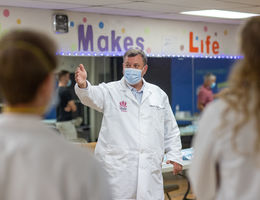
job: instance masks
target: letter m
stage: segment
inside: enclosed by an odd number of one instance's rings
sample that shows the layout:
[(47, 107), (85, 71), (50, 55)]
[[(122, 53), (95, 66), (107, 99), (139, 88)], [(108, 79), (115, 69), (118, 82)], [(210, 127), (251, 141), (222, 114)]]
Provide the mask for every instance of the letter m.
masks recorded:
[(82, 43), (83, 51), (88, 51), (89, 47), (90, 44), (90, 48), (92, 52), (93, 50), (93, 30), (91, 25), (88, 25), (87, 27), (86, 36), (85, 38), (84, 29), (84, 25), (82, 24), (81, 23), (78, 27), (78, 51), (82, 50), (81, 49), (81, 45)]

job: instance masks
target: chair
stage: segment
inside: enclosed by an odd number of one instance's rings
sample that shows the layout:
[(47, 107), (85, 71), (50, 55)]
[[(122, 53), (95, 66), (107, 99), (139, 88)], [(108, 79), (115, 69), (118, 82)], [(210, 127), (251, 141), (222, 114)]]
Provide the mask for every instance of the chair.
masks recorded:
[(169, 185), (164, 185), (164, 192), (167, 196), (169, 200), (171, 200), (171, 198), (169, 194), (169, 192), (174, 191), (179, 189), (179, 185), (173, 184), (167, 184)]

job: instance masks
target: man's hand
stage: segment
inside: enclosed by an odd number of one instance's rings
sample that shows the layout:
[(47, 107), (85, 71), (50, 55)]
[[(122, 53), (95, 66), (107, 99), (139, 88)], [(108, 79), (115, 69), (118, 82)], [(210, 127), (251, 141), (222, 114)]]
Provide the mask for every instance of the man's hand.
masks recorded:
[(75, 100), (70, 100), (67, 104), (65, 108), (64, 107), (64, 111), (69, 112), (75, 112), (77, 109), (77, 107), (74, 101)]
[(64, 109), (65, 112), (70, 112), (71, 110), (70, 106), (67, 105)]
[(182, 165), (181, 165), (178, 163), (168, 160), (167, 159), (166, 164), (172, 164), (173, 166), (173, 174), (176, 175), (180, 172), (182, 171)]
[(79, 68), (78, 66), (75, 72), (75, 80), (79, 87), (80, 88), (85, 88), (87, 87), (87, 83), (86, 81), (87, 77), (87, 73), (82, 63), (81, 65), (80, 63)]

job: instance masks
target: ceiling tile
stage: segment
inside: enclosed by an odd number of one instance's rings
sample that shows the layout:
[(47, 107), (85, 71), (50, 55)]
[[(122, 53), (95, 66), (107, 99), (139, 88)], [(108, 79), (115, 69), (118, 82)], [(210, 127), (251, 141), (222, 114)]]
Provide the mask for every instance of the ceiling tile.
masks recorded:
[[(58, 9), (75, 11), (82, 12), (86, 12), (117, 15), (136, 16), (148, 17), (166, 19), (182, 20), (195, 21), (205, 21), (218, 22), (229, 21), (227, 20), (204, 17), (197, 17), (186, 15), (178, 14), (182, 11), (189, 11), (203, 9), (218, 9), (245, 12), (260, 13), (260, 0), (108, 0), (61, 0), (4, 0), (6, 1), (0, 0), (0, 5), (5, 6), (27, 7), (30, 8)], [(239, 21), (232, 21), (231, 19), (230, 23), (236, 23)]]

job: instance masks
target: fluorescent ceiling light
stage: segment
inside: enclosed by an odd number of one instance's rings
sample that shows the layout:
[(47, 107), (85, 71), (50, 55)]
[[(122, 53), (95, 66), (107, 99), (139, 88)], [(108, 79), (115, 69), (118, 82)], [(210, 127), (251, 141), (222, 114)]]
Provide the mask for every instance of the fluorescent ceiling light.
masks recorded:
[(192, 15), (202, 16), (211, 17), (223, 18), (234, 19), (238, 19), (247, 18), (259, 15), (259, 14), (250, 13), (236, 12), (232, 11), (228, 11), (212, 9), (210, 10), (205, 10), (193, 11), (181, 12), (181, 14)]

